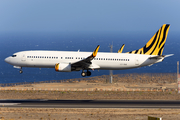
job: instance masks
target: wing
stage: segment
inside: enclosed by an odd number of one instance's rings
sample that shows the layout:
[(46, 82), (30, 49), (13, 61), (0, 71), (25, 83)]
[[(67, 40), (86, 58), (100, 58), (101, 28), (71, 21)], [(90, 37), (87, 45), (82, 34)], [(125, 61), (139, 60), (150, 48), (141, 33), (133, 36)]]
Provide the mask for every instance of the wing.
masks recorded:
[(71, 66), (76, 68), (83, 69), (90, 69), (97, 68), (100, 66), (94, 65), (93, 66), (91, 61), (94, 60), (92, 59), (96, 57), (98, 51), (100, 46), (98, 45), (91, 55), (85, 59), (82, 60), (75, 63), (72, 63)]

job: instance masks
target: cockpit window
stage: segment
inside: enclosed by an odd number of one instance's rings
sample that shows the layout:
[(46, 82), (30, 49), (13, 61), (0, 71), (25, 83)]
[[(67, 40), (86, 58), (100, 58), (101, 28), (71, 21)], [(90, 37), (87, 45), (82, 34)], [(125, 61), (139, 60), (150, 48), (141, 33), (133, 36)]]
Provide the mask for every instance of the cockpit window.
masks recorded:
[(12, 57), (16, 57), (18, 55), (12, 55)]

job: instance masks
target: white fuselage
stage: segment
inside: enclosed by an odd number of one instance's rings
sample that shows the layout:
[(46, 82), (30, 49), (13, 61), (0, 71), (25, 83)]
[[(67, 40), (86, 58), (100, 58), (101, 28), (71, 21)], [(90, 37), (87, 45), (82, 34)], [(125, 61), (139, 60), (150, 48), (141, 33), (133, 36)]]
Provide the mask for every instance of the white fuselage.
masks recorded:
[[(5, 59), (6, 62), (16, 67), (28, 67), (47, 68), (54, 68), (55, 66), (55, 64), (60, 63), (72, 64), (82, 60), (83, 59), (87, 58), (90, 54), (91, 56), (91, 52), (80, 52), (60, 51), (21, 51), (23, 52), (18, 52), (11, 56)], [(114, 53), (98, 52), (97, 56), (91, 61), (92, 65), (88, 68), (92, 69), (96, 69), (113, 70), (119, 70), (135, 68), (144, 66), (151, 65), (158, 62), (161, 62), (163, 59), (158, 60), (154, 59), (149, 59), (149, 57), (153, 57), (154, 55), (131, 54), (123, 53)], [(76, 70), (81, 70), (77, 68)]]

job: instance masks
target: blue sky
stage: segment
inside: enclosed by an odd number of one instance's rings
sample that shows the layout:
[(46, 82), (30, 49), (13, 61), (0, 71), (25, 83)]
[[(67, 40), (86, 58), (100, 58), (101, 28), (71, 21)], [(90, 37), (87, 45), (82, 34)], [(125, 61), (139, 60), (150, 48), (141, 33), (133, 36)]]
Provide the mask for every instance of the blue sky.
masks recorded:
[(179, 13), (180, 9), (180, 0), (152, 0), (148, 1), (144, 0), (91, 0), (0, 0), (0, 32), (33, 32), (43, 32), (76, 31), (137, 31), (157, 31), (161, 26), (161, 25), (166, 23), (171, 24), (171, 31), (175, 31), (179, 32), (180, 24), (180, 17)]

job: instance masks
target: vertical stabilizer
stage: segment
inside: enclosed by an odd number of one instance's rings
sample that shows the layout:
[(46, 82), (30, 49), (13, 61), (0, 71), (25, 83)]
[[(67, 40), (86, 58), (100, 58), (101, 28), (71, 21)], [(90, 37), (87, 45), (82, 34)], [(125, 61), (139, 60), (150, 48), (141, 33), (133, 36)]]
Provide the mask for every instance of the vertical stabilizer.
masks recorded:
[(139, 49), (140, 50), (136, 50), (129, 52), (126, 53), (133, 54), (139, 54), (154, 55), (162, 55), (164, 47), (168, 33), (170, 26), (169, 24), (164, 24), (154, 35), (147, 43), (144, 47)]

